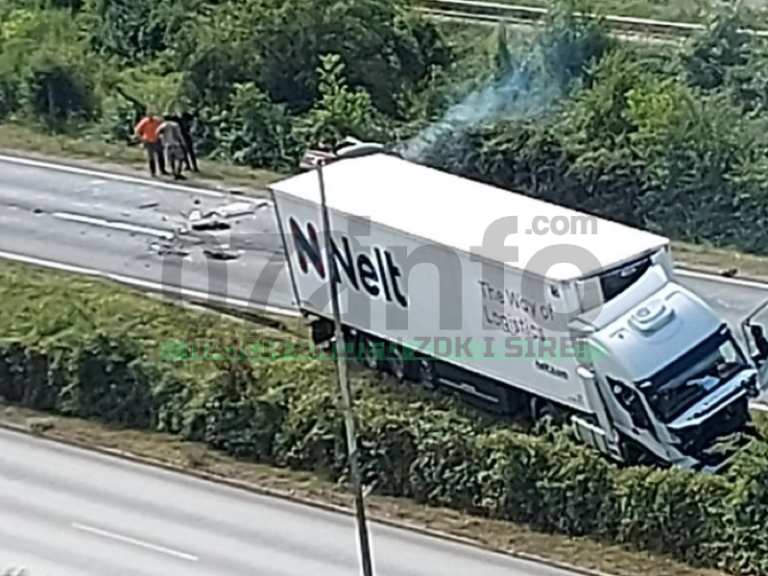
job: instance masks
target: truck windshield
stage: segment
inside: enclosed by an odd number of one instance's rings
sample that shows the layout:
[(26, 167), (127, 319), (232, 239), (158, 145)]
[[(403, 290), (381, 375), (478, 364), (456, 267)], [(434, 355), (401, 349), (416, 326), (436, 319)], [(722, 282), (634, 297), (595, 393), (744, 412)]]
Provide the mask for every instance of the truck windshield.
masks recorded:
[(743, 355), (727, 329), (721, 328), (694, 349), (678, 359), (648, 379), (648, 383), (641, 387), (652, 409), (663, 422), (668, 423), (676, 418), (747, 366)]

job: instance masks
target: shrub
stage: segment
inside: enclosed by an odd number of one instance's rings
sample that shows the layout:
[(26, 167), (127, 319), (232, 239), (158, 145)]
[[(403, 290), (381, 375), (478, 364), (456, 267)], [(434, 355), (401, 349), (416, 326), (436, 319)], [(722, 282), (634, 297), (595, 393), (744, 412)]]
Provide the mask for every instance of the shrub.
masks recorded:
[(71, 66), (43, 55), (39, 60), (31, 63), (23, 82), (23, 89), (28, 109), (36, 117), (50, 127), (61, 129), (69, 121), (76, 119), (91, 120), (96, 112), (96, 104), (92, 88), (78, 70)]

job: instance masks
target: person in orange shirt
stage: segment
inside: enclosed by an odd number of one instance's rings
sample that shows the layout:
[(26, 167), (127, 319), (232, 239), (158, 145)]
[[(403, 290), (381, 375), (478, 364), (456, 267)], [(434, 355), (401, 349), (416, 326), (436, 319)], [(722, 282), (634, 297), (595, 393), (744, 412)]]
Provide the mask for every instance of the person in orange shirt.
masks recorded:
[(135, 127), (135, 134), (142, 142), (146, 151), (151, 176), (155, 178), (158, 166), (162, 174), (167, 175), (168, 173), (165, 168), (165, 161), (159, 131), (161, 120), (152, 114), (150, 110), (147, 110), (145, 115)]

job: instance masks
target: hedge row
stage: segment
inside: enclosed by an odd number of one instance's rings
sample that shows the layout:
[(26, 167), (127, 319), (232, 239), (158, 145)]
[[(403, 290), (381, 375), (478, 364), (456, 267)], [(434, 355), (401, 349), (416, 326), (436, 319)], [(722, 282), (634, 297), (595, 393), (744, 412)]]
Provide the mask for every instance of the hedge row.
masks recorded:
[[(204, 443), (235, 457), (315, 472), (330, 480), (343, 481), (347, 474), (343, 424), (338, 409), (333, 363), (318, 359), (295, 361), (163, 361), (160, 343), (214, 337), (243, 338), (247, 329), (239, 324), (165, 305), (155, 300), (79, 278), (3, 264), (0, 286), (0, 322), (5, 329), (0, 344), (0, 398), (6, 402), (131, 428), (161, 430)], [(693, 564), (724, 569), (739, 574), (768, 573), (768, 541), (764, 536), (768, 518), (768, 445), (758, 442), (745, 452), (728, 475), (712, 476), (681, 470), (619, 469), (571, 439), (568, 430), (547, 430), (535, 436), (486, 422), (444, 399), (427, 399), (407, 390), (390, 389), (353, 370), (364, 475), (377, 493), (406, 497), (420, 502), (528, 524), (536, 529), (592, 538), (670, 555)], [(247, 333), (250, 342), (295, 341), (276, 331), (251, 328)]]

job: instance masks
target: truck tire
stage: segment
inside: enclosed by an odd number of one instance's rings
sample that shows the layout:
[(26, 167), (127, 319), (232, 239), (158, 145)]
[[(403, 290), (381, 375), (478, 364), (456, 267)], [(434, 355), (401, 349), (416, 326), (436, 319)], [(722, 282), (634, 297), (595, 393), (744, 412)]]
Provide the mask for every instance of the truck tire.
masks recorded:
[(419, 385), (432, 389), (436, 387), (438, 383), (436, 360), (428, 358), (421, 358), (418, 362), (418, 373), (416, 379)]
[(414, 361), (406, 359), (402, 346), (395, 344), (387, 344), (387, 371), (399, 382), (412, 381), (417, 379), (418, 375), (418, 367)]
[(362, 366), (370, 370), (379, 372), (381, 369), (380, 362), (376, 356), (376, 352), (373, 345), (374, 341), (366, 335), (364, 333), (358, 332), (357, 341), (357, 350), (359, 351), (359, 355), (358, 359)]
[(651, 456), (650, 454), (634, 441), (630, 439), (623, 434), (619, 432), (619, 450), (626, 466), (654, 465), (660, 463), (657, 459)]
[(532, 397), (530, 403), (530, 414), (534, 422), (539, 421), (549, 416), (555, 424), (560, 425), (565, 422), (565, 415), (561, 409), (550, 401), (535, 397)]

